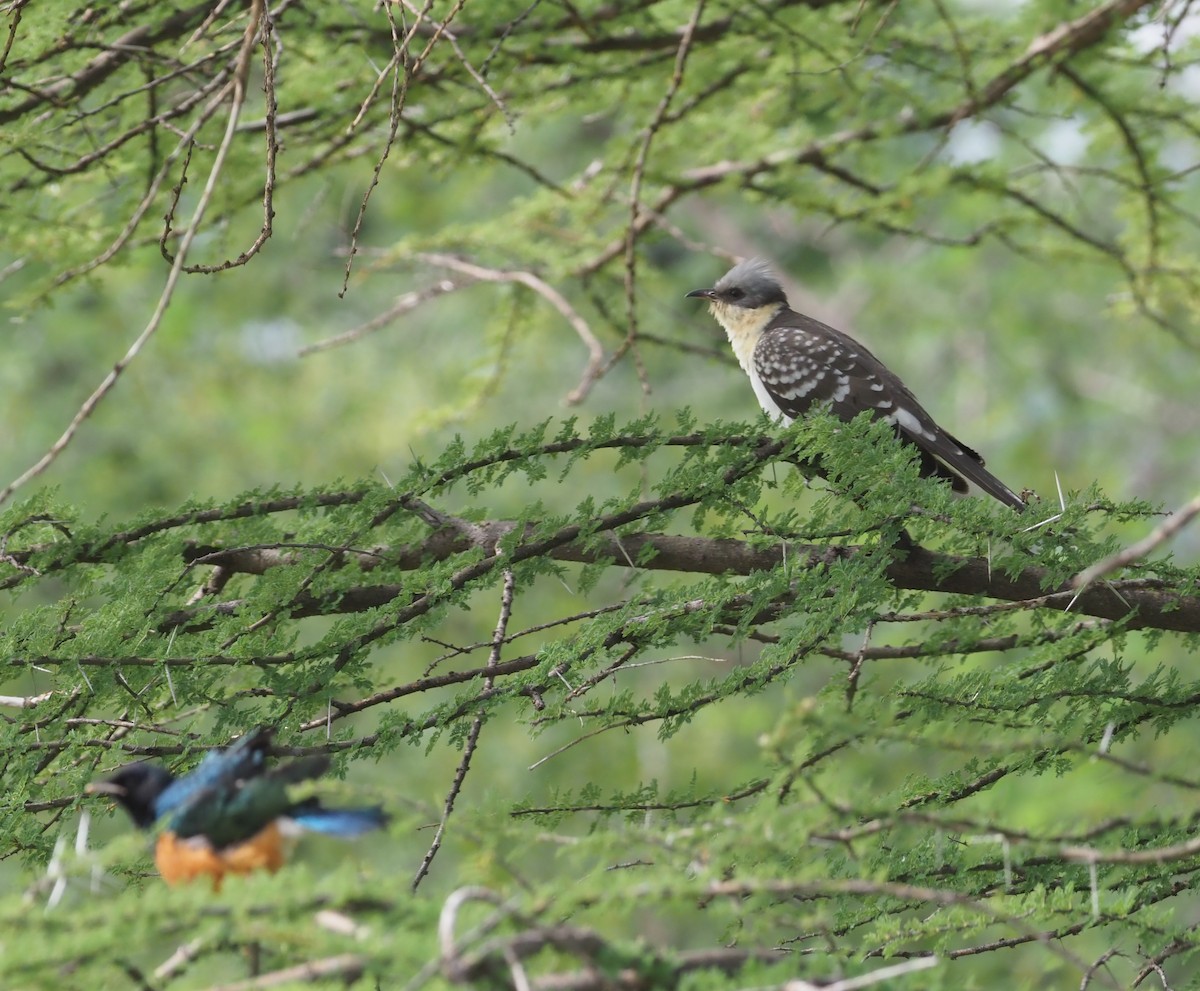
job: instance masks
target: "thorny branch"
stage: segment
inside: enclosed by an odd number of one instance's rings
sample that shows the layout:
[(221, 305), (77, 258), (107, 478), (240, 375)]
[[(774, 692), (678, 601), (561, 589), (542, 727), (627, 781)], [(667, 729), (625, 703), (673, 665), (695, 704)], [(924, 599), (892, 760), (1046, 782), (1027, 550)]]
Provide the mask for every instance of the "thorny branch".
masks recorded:
[(1071, 584), (1075, 589), (1086, 589), (1105, 575), (1123, 568), (1147, 556), (1177, 534), (1200, 513), (1200, 494), (1172, 514), (1143, 539), (1097, 562), (1081, 572), (1074, 578)]
[[(493, 891), (480, 887), (458, 889), (444, 901), (439, 921), (440, 951), (439, 969), (454, 984), (473, 984), (511, 976), (511, 987), (549, 991), (607, 991), (614, 988), (643, 988), (647, 973), (655, 973), (660, 983), (666, 970), (674, 973), (676, 981), (685, 974), (707, 970), (733, 975), (751, 962), (778, 962), (788, 959), (788, 954), (780, 950), (725, 948), (686, 951), (674, 957), (654, 960), (629, 956), (626, 966), (613, 975), (610, 961), (625, 955), (595, 930), (569, 925), (526, 927), (513, 935), (483, 938), (509, 917), (522, 921)], [(524, 973), (523, 963), (552, 948), (562, 954), (581, 958), (585, 966), (580, 971), (550, 973), (532, 979)], [(460, 912), (474, 900), (501, 906), (486, 925), (462, 937), (458, 933)], [(602, 959), (610, 962), (604, 970), (596, 966)]]
[[(482, 713), (475, 716), (472, 722), (459, 764), (444, 804), (443, 813), (432, 842), (410, 886), (415, 890), (426, 875), (441, 845), (449, 817), (453, 810), (455, 802), (464, 782), (479, 741), (485, 719)], [(515, 586), (513, 572), (509, 569), (504, 569), (499, 615), (493, 635), (483, 685), (483, 693), (489, 693), (493, 690), (502, 648), (508, 640), (507, 632), (512, 610)]]
[[(1047, 571), (1032, 565), (1013, 577), (993, 572), (987, 559), (947, 555), (918, 547), (886, 567), (887, 577), (899, 588), (990, 597), (1018, 608), (1059, 610), (1124, 623), (1127, 629), (1149, 628), (1190, 632), (1200, 631), (1200, 599), (1183, 595), (1152, 579), (1129, 579), (1090, 589), (1080, 595), (1071, 582), (1046, 590)], [(705, 574), (749, 575), (788, 562), (803, 569), (827, 565), (832, 556), (846, 561), (869, 550), (846, 545), (793, 544), (766, 548), (735, 539), (640, 533), (607, 536), (602, 533), (583, 546), (570, 539), (552, 540), (546, 555), (555, 560), (588, 564), (607, 562), (616, 567), (628, 567), (629, 560), (639, 560), (638, 568)], [(386, 559), (393, 567), (416, 568), (423, 562), (446, 559), (470, 548), (470, 543), (453, 531), (440, 530), (418, 545), (372, 550), (370, 559)], [(391, 600), (400, 591), (398, 587), (381, 585), (343, 592), (337, 602), (298, 598), (294, 616), (357, 611)], [(269, 550), (205, 550), (205, 563), (252, 574), (295, 561), (294, 557)], [(512, 532), (516, 524), (510, 521), (487, 521), (477, 526), (496, 535)], [(169, 621), (177, 624), (197, 620), (204, 609), (174, 614)]]

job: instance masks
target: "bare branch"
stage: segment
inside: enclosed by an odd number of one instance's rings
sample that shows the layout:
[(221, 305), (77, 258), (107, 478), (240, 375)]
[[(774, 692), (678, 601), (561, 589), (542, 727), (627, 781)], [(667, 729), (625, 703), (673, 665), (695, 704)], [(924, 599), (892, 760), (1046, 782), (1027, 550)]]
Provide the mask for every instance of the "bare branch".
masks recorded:
[(1200, 495), (1197, 495), (1158, 526), (1145, 538), (1097, 562), (1078, 574), (1071, 582), (1071, 588), (1084, 589), (1106, 574), (1121, 569), (1151, 553), (1185, 527), (1200, 511)]
[(542, 296), (567, 320), (588, 350), (589, 358), (579, 384), (564, 398), (567, 405), (576, 405), (586, 398), (604, 363), (603, 348), (587, 323), (570, 304), (560, 292), (533, 273), (525, 271), (507, 271), (488, 268), (450, 255), (435, 253), (420, 253), (417, 257), (429, 262), (455, 271), (481, 281), (517, 283), (525, 286)]
[(393, 323), (396, 319), (416, 309), (425, 302), (456, 290), (470, 284), (471, 280), (466, 279), (456, 282), (449, 279), (442, 279), (426, 287), (407, 293), (397, 298), (396, 303), (387, 311), (352, 329), (300, 349), (299, 356), (304, 357), (317, 352), (330, 349), (354, 342)]
[(295, 982), (312, 982), (336, 977), (346, 983), (356, 981), (366, 970), (366, 959), (358, 954), (342, 954), (342, 955), (314, 960), (287, 968), (270, 972), (243, 981), (211, 986), (205, 991), (257, 991)]
[[(1127, 629), (1151, 628), (1187, 632), (1200, 631), (1200, 598), (1180, 594), (1164, 583), (1146, 579), (1132, 579), (1087, 589), (1080, 595), (1072, 582), (1045, 591), (1047, 571), (1034, 565), (1011, 577), (993, 571), (987, 558), (948, 555), (917, 547), (885, 568), (888, 578), (899, 588), (948, 593), (963, 593), (996, 599), (1020, 609), (1051, 609), (1122, 622)], [(733, 539), (645, 533), (615, 535), (599, 533), (585, 547), (571, 539), (553, 540), (544, 553), (553, 560), (591, 564), (606, 561), (617, 567), (628, 567), (628, 559), (639, 561), (638, 568), (705, 574), (750, 574), (779, 566), (785, 559), (797, 568), (824, 567), (832, 557), (848, 560), (861, 553), (873, 553), (871, 548), (794, 543), (765, 548)], [(414, 568), (429, 560), (441, 560), (469, 549), (474, 544), (449, 528), (435, 532), (420, 544), (371, 552), (399, 567)], [(399, 593), (399, 587), (377, 586), (372, 590), (364, 589), (363, 608)], [(335, 603), (301, 602), (298, 615), (324, 614), (327, 610), (340, 611)], [(251, 555), (247, 561), (250, 572), (282, 563), (277, 557)], [(514, 528), (513, 521), (487, 521), (473, 525), (491, 534)], [(218, 551), (212, 551), (208, 562), (236, 568), (240, 552), (231, 551), (228, 560)], [(347, 596), (346, 611), (359, 609)]]
[[(411, 884), (414, 892), (428, 872), (433, 860), (441, 846), (447, 824), (470, 767), (484, 724), (483, 714), (477, 714), (473, 719), (454, 778), (444, 803), (443, 812), (433, 840)], [(499, 617), (494, 631), (484, 679), (483, 692), (488, 694), (493, 690), (502, 647), (507, 639), (507, 631), (512, 609), (515, 585), (512, 569), (505, 569), (501, 596)]]

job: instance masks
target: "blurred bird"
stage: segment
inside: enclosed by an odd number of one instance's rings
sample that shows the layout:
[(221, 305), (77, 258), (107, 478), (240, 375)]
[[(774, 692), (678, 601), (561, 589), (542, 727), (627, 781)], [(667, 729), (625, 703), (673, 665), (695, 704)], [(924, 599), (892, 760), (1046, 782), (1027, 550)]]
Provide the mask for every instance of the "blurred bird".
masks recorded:
[(864, 410), (893, 424), (899, 437), (917, 449), (922, 476), (946, 478), (956, 492), (966, 492), (970, 481), (992, 497), (1018, 511), (1026, 507), (1023, 499), (985, 469), (982, 457), (939, 426), (900, 379), (883, 365), (868, 349), (844, 333), (791, 309), (779, 280), (762, 260), (752, 259), (736, 265), (711, 288), (694, 290), (686, 296), (707, 299), (711, 312), (725, 332), (763, 410), (777, 420), (790, 423), (815, 406), (825, 406), (837, 417), (848, 422)]
[(126, 810), (139, 828), (148, 829), (163, 818), (166, 826), (156, 842), (155, 861), (163, 879), (172, 885), (204, 876), (212, 877), (214, 890), (219, 891), (225, 874), (246, 874), (259, 869), (276, 871), (285, 863), (286, 840), (302, 830), (345, 838), (356, 837), (386, 824), (388, 818), (381, 808), (326, 809), (316, 797), (296, 801), (288, 796), (288, 786), (320, 776), (330, 767), (326, 756), (304, 757), (273, 768), (266, 768), (272, 730), (260, 727), (245, 734), (226, 749), (210, 751), (192, 773), (178, 778), (161, 765), (143, 762), (124, 765), (106, 779), (88, 785), (85, 793), (110, 795)]

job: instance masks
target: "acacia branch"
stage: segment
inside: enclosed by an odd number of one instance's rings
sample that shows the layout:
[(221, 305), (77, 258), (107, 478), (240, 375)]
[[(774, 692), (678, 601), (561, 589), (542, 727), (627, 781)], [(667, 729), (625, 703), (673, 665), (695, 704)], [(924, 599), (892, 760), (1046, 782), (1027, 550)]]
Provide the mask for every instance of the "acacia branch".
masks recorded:
[[(1151, 628), (1181, 632), (1200, 632), (1200, 597), (1179, 594), (1167, 583), (1149, 579), (1118, 581), (1078, 592), (1070, 582), (1051, 584), (1047, 569), (1031, 565), (1012, 577), (994, 570), (987, 558), (950, 555), (915, 546), (886, 566), (884, 573), (896, 588), (952, 594), (963, 594), (1020, 604), (1023, 608), (1056, 610), (1124, 623), (1127, 629)], [(631, 560), (647, 570), (716, 575), (748, 575), (788, 564), (797, 569), (821, 568), (834, 560), (879, 553), (874, 547), (789, 543), (779, 543), (764, 547), (740, 540), (650, 533), (616, 534), (610, 531), (545, 547), (544, 556), (557, 561), (585, 564), (605, 563), (627, 568)], [(451, 528), (436, 530), (420, 543), (371, 551), (367, 558), (409, 571), (468, 551), (475, 545)], [(331, 612), (355, 612), (385, 603), (403, 593), (402, 585), (363, 586), (339, 593), (336, 602), (323, 597), (297, 602), (298, 615), (319, 615)], [(257, 552), (234, 548), (224, 552), (203, 548), (204, 563), (259, 575), (269, 568), (295, 562), (295, 557), (273, 550)], [(517, 527), (513, 521), (487, 521), (476, 525), (498, 538)], [(172, 622), (196, 621), (198, 610), (174, 613)]]
[(336, 978), (347, 984), (352, 983), (364, 973), (367, 961), (361, 955), (348, 953), (337, 956), (313, 960), (294, 966), (266, 973), (253, 978), (232, 983), (210, 986), (209, 991), (255, 991), (298, 982), (313, 982)]
[(1165, 520), (1143, 539), (1097, 562), (1080, 572), (1071, 582), (1072, 588), (1085, 589), (1106, 574), (1127, 566), (1151, 553), (1185, 527), (1200, 511), (1200, 495), (1197, 495)]
[(75, 73), (39, 90), (24, 102), (0, 111), (0, 126), (13, 123), (28, 114), (42, 110), (47, 105), (65, 105), (79, 101), (142, 52), (153, 49), (157, 43), (179, 38), (186, 33), (209, 12), (212, 4), (205, 2), (173, 13), (157, 25), (140, 25), (115, 40), (103, 51)]
[[(186, 260), (221, 176), (245, 99), (244, 72), (239, 69), (230, 81), (223, 86), (198, 116), (191, 129), (180, 142), (181, 147), (191, 142), (200, 128), (216, 111), (227, 96), (232, 96), (225, 134), (217, 150), (204, 187), (181, 239), (177, 255), (173, 260), (157, 304), (147, 324), (122, 357), (110, 370), (76, 413), (62, 434), (38, 461), (0, 491), (0, 504), (7, 500), (17, 489), (45, 471), (71, 442), (83, 424), (114, 388), (123, 372), (139, 355), (161, 325), (185, 265)], [(264, 0), (256, 0), (252, 5), (252, 19), (246, 30), (236, 64), (239, 68), (247, 66), (257, 38), (264, 8)]]
[[(683, 196), (731, 179), (746, 184), (761, 174), (780, 171), (796, 165), (810, 165), (823, 171), (830, 169), (829, 158), (844, 149), (893, 137), (947, 129), (1001, 103), (1014, 89), (1047, 64), (1070, 57), (1099, 43), (1114, 26), (1127, 20), (1143, 8), (1151, 5), (1153, 0), (1112, 0), (1033, 39), (1021, 56), (961, 102), (931, 115), (916, 115), (906, 108), (899, 117), (840, 131), (799, 148), (782, 148), (755, 159), (725, 160), (687, 170), (662, 188), (652, 208), (644, 209), (621, 237), (614, 239), (590, 259), (576, 266), (573, 274), (584, 277), (595, 273), (624, 252), (628, 238), (636, 236)], [(699, 38), (706, 38), (705, 28), (700, 29)]]
[(1054, 58), (1075, 54), (1101, 41), (1114, 25), (1130, 18), (1141, 9), (1151, 5), (1152, 0), (1111, 0), (1074, 20), (1065, 22), (1032, 40), (1020, 57), (960, 104), (930, 116), (918, 117), (909, 113), (899, 121), (890, 121), (842, 131), (800, 149), (781, 149), (753, 161), (724, 161), (684, 172), (680, 186), (696, 189), (733, 177), (745, 179), (788, 165), (825, 163), (827, 155), (842, 148), (896, 134), (912, 134), (951, 126), (997, 104), (1022, 82)]

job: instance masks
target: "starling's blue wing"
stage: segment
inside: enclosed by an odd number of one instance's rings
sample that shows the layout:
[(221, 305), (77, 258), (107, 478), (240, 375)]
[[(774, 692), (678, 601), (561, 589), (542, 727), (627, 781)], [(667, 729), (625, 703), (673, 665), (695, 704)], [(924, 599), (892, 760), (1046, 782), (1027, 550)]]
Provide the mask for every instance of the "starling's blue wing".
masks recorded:
[(290, 800), (284, 783), (265, 775), (252, 778), (225, 782), (194, 792), (168, 817), (168, 829), (180, 838), (203, 837), (212, 848), (221, 850), (250, 840), (266, 827), (287, 813), (294, 803)]
[(227, 748), (210, 751), (192, 773), (174, 780), (155, 800), (155, 812), (159, 817), (177, 812), (206, 792), (236, 788), (237, 782), (251, 779), (263, 773), (272, 733), (270, 729), (260, 727), (247, 732)]
[[(240, 740), (221, 756), (226, 758), (218, 772), (207, 772), (168, 814), (168, 829), (181, 838), (203, 836), (215, 849), (224, 849), (251, 839), (278, 818), (288, 816), (297, 805), (288, 795), (288, 785), (318, 777), (329, 768), (329, 759), (322, 755), (305, 757), (268, 770), (263, 765), (266, 739), (252, 741), (239, 748)], [(203, 768), (198, 768), (195, 778)]]

